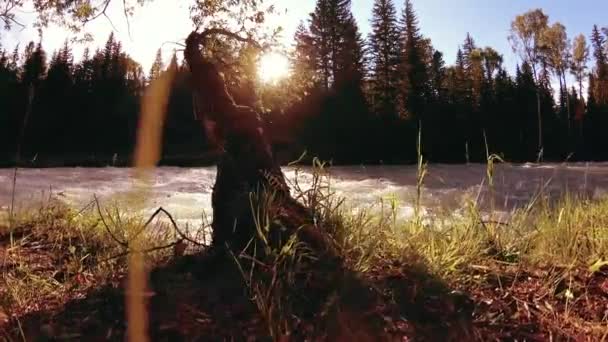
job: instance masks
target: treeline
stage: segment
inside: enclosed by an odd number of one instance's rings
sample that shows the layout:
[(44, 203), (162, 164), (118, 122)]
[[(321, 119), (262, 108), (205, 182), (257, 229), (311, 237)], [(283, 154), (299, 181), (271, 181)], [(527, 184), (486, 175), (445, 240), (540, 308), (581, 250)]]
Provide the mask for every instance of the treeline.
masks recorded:
[[(308, 144), (326, 156), (354, 162), (360, 159), (391, 161), (415, 161), (418, 132), (422, 137), (422, 150), (427, 159), (444, 162), (484, 161), (488, 154), (498, 154), (511, 161), (562, 160), (605, 160), (608, 156), (608, 140), (603, 132), (608, 128), (608, 70), (606, 58), (608, 29), (593, 27), (590, 48), (583, 34), (569, 40), (564, 25), (550, 22), (548, 16), (539, 9), (522, 14), (513, 20), (509, 40), (521, 59), (514, 76), (509, 74), (503, 65), (503, 56), (491, 47), (478, 46), (472, 36), (467, 34), (459, 48), (454, 65), (446, 66), (442, 53), (434, 48), (430, 39), (421, 34), (418, 20), (411, 1), (406, 0), (400, 16), (391, 0), (375, 0), (371, 22), (373, 30), (365, 41), (361, 38), (350, 10), (350, 0), (319, 0), (307, 24), (301, 24), (295, 37), (294, 71), (297, 84), (311, 94), (333, 94), (322, 105)], [(594, 67), (587, 70), (591, 49), (593, 53)], [(569, 74), (574, 76), (576, 84), (568, 84)], [(588, 82), (587, 93), (583, 85)]]
[[(160, 74), (163, 60), (157, 60), (146, 77), (142, 67), (122, 50), (121, 44), (111, 33), (104, 47), (93, 52), (86, 48), (79, 62), (75, 63), (70, 47), (67, 43), (50, 57), (40, 44), (30, 43), (21, 51), (18, 45), (11, 53), (0, 48), (0, 146), (0, 157), (3, 165), (14, 164), (18, 151), (22, 164), (33, 165), (90, 164), (129, 163), (135, 144), (141, 96), (150, 80)], [(175, 82), (171, 102), (171, 112), (165, 125), (165, 152), (171, 154), (204, 153), (207, 148), (206, 142), (193, 118), (190, 93), (184, 78), (186, 73), (183, 69)]]
[(125, 152), (132, 148), (134, 133), (137, 123), (138, 100), (144, 85), (142, 68), (122, 50), (120, 43), (111, 36), (105, 47), (92, 53), (87, 48), (79, 63), (74, 63), (74, 58), (67, 43), (49, 57), (40, 44), (31, 42), (21, 51), (17, 46), (12, 53), (0, 50), (0, 142), (3, 147), (0, 154), (7, 158), (12, 158), (20, 147), (22, 155), (28, 158), (51, 156), (83, 156)]
[[(257, 107), (266, 120), (276, 147), (286, 159), (293, 159), (303, 151), (339, 163), (397, 163), (415, 161), (419, 133), (425, 158), (438, 162), (485, 161), (487, 154), (498, 154), (511, 161), (561, 160), (608, 160), (608, 142), (603, 133), (608, 127), (608, 30), (594, 26), (588, 43), (584, 34), (569, 40), (564, 25), (550, 22), (542, 10), (532, 10), (513, 19), (509, 40), (522, 59), (512, 76), (503, 65), (502, 55), (491, 47), (478, 46), (471, 34), (463, 38), (454, 65), (446, 66), (443, 54), (434, 48), (430, 39), (421, 34), (418, 20), (411, 1), (407, 0), (400, 15), (391, 0), (375, 0), (372, 17), (372, 33), (363, 38), (351, 12), (349, 0), (319, 0), (308, 21), (300, 24), (294, 38), (291, 76), (274, 84), (262, 84), (257, 79), (252, 49), (227, 47), (225, 52), (239, 63), (228, 63), (225, 72), (237, 102)], [(0, 157), (13, 163), (18, 148), (24, 160), (56, 158), (64, 162), (70, 158), (82, 163), (94, 158), (108, 160), (114, 157), (127, 163), (135, 144), (140, 97), (148, 83), (165, 69), (160, 49), (148, 74), (122, 50), (121, 44), (111, 35), (102, 50), (88, 51), (76, 64), (67, 43), (49, 57), (39, 44), (30, 43), (22, 50), (18, 47), (11, 52), (0, 47)], [(177, 158), (172, 163), (183, 164), (188, 160), (202, 161), (210, 151), (199, 124), (194, 120), (187, 68), (174, 57), (169, 66), (177, 69), (165, 125), (164, 156)], [(576, 80), (575, 84), (568, 84), (569, 74)]]

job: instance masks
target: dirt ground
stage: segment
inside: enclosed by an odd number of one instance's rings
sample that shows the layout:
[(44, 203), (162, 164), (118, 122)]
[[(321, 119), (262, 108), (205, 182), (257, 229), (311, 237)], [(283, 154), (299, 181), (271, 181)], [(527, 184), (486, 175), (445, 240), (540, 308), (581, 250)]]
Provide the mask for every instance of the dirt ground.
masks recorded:
[[(592, 273), (587, 270), (567, 271), (568, 277), (557, 277), (552, 275), (567, 273), (554, 269), (523, 270), (515, 265), (498, 264), (472, 268), (469, 275), (453, 287), (429, 276), (424, 270), (396, 261), (379, 265), (342, 287), (331, 310), (324, 310), (309, 303), (326, 303), (330, 296), (321, 288), (308, 287), (302, 291), (298, 306), (302, 305), (300, 318), (290, 319), (289, 335), (273, 338), (282, 341), (473, 341), (543, 341), (552, 340), (597, 341), (608, 338), (608, 268)], [(269, 326), (280, 323), (270, 321), (262, 315), (234, 262), (228, 258), (216, 258), (203, 254), (169, 259), (149, 272), (148, 310), (149, 314), (149, 338), (154, 341), (272, 341)], [(21, 260), (32, 266), (32, 273), (42, 275), (52, 272), (63, 284), (61, 293), (41, 295), (38, 299), (0, 311), (0, 336), (9, 341), (87, 340), (92, 341), (125, 340), (125, 311), (124, 274), (118, 273), (101, 285), (85, 273), (66, 278), (60, 276), (65, 265), (65, 255), (48, 248), (43, 236), (21, 245), (19, 253)], [(3, 277), (15, 275), (16, 270), (7, 236), (0, 238)], [(6, 299), (8, 290), (4, 281), (0, 297)]]

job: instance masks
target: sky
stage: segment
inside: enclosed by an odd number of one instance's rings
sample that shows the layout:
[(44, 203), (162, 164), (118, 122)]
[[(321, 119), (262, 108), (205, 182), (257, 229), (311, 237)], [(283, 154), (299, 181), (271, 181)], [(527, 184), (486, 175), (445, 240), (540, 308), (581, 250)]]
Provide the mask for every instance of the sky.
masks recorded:
[[(422, 34), (431, 39), (435, 48), (443, 52), (448, 65), (454, 62), (457, 50), (469, 31), (479, 47), (491, 46), (504, 55), (506, 67), (512, 72), (518, 60), (517, 55), (513, 53), (507, 39), (511, 22), (515, 16), (531, 9), (542, 8), (549, 16), (550, 22), (558, 21), (565, 25), (570, 38), (582, 33), (588, 38), (594, 24), (608, 27), (608, 0), (470, 0), (411, 0), (417, 13)], [(188, 0), (157, 0), (138, 10), (136, 16), (130, 20), (131, 34), (129, 35), (125, 19), (122, 13), (122, 2), (114, 0), (109, 12), (112, 24), (102, 16), (86, 28), (97, 38), (95, 44), (103, 44), (112, 30), (121, 41), (126, 51), (143, 66), (145, 71), (149, 70), (158, 48), (163, 47), (164, 57), (168, 59), (173, 49), (180, 47), (166, 42), (183, 40), (193, 28), (188, 16)], [(280, 11), (281, 15), (271, 18), (270, 24), (281, 25), (284, 29), (283, 42), (289, 46), (293, 41), (293, 33), (301, 20), (308, 20), (310, 12), (314, 10), (315, 0), (266, 0), (265, 4), (274, 3), (280, 9), (286, 9), (287, 12)], [(369, 33), (373, 0), (352, 0), (352, 11), (364, 36)], [(10, 32), (3, 32), (1, 38), (4, 46), (11, 47), (18, 42), (23, 46), (30, 40), (38, 41), (37, 32), (31, 28), (23, 30), (15, 29)], [(42, 42), (47, 51), (52, 51), (61, 45), (68, 36), (66, 32), (57, 28), (53, 28), (44, 33)], [(404, 0), (394, 0), (400, 15)], [(74, 52), (77, 57), (82, 53), (84, 46), (74, 47)], [(22, 14), (22, 20), (28, 21), (27, 14)]]

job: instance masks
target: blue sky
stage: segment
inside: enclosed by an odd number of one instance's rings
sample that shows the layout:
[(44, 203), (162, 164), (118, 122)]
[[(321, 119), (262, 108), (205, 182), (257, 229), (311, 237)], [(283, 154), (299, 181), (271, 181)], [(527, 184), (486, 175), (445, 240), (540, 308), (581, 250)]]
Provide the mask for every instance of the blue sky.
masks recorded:
[[(463, 42), (467, 32), (471, 33), (478, 46), (491, 46), (504, 55), (506, 64), (511, 70), (517, 62), (517, 57), (512, 51), (507, 38), (510, 28), (510, 23), (517, 15), (534, 8), (542, 8), (549, 17), (550, 22), (558, 21), (565, 25), (570, 38), (582, 33), (589, 38), (593, 25), (608, 26), (608, 1), (600, 0), (461, 0), (455, 1), (427, 0), (412, 0), (419, 17), (422, 33), (431, 38), (435, 47), (444, 53), (447, 62), (452, 63), (455, 59), (457, 48)], [(353, 0), (362, 4), (368, 2), (364, 0)]]
[[(548, 15), (551, 23), (558, 21), (565, 25), (571, 39), (582, 32), (588, 39), (594, 24), (604, 27), (608, 26), (608, 1), (599, 0), (452, 0), (411, 0), (418, 16), (421, 32), (432, 40), (434, 47), (443, 52), (446, 63), (454, 63), (457, 50), (469, 32), (475, 40), (478, 46), (491, 46), (504, 55), (507, 67), (513, 71), (518, 61), (518, 56), (513, 53), (507, 38), (512, 20), (518, 15), (531, 9), (540, 8)], [(288, 20), (282, 21), (289, 38), (300, 20), (307, 20), (310, 12), (314, 10), (315, 0), (277, 0), (277, 5), (288, 9)], [(367, 35), (370, 30), (370, 21), (374, 0), (351, 0), (353, 13), (363, 34)], [(405, 0), (393, 0), (400, 18)]]
[[(422, 34), (431, 38), (435, 48), (443, 52), (447, 63), (453, 63), (459, 45), (463, 42), (467, 32), (471, 34), (479, 46), (492, 46), (504, 55), (506, 66), (512, 71), (517, 61), (517, 56), (512, 52), (507, 39), (511, 22), (515, 16), (533, 8), (542, 8), (549, 16), (551, 22), (559, 21), (567, 27), (570, 38), (582, 33), (589, 38), (593, 24), (608, 26), (608, 1), (599, 0), (453, 0), (411, 0), (418, 15)], [(187, 0), (156, 0), (138, 13), (131, 21), (131, 37), (127, 33), (126, 24), (122, 16), (121, 1), (116, 0), (109, 12), (118, 31), (116, 34), (123, 42), (126, 49), (134, 58), (142, 63), (146, 72), (152, 62), (156, 50), (166, 41), (183, 39), (193, 27), (188, 20)], [(295, 30), (300, 20), (307, 20), (315, 5), (315, 0), (274, 0), (278, 7), (288, 9), (287, 13), (273, 19), (273, 23), (282, 25), (285, 29), (285, 43), (290, 44)], [(371, 12), (374, 0), (352, 0), (352, 10), (364, 35), (369, 32)], [(2, 35), (3, 44), (11, 46), (20, 41), (23, 46), (30, 39), (38, 40), (36, 33), (31, 28), (21, 31), (13, 31)], [(96, 44), (104, 43), (113, 27), (101, 17), (88, 28), (97, 38)], [(66, 38), (66, 33), (59, 29), (52, 29), (44, 34), (43, 43), (47, 50), (52, 51)], [(400, 14), (403, 6), (403, 0), (394, 0)], [(176, 46), (167, 44), (163, 48), (168, 53)], [(76, 55), (80, 54), (81, 47), (74, 50)], [(168, 22), (167, 17), (173, 18)], [(266, 0), (270, 4), (273, 0)]]

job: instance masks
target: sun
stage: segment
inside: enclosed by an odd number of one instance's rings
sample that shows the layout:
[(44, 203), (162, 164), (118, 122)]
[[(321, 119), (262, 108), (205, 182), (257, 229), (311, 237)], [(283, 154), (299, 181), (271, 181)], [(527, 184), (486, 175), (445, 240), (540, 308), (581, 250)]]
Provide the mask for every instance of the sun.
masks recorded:
[(258, 67), (258, 73), (260, 80), (264, 83), (275, 83), (280, 80), (289, 76), (290, 67), (288, 58), (286, 56), (276, 52), (271, 52), (261, 56)]

